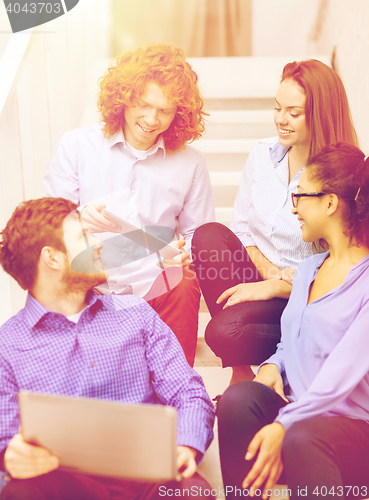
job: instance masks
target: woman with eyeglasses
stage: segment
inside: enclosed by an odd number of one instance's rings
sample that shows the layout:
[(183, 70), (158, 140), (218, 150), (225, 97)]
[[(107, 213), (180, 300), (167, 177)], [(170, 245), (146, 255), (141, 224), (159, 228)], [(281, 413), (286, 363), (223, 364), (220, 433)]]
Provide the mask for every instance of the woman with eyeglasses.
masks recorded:
[(222, 358), (223, 367), (231, 366), (234, 370), (230, 384), (255, 377), (249, 365), (258, 365), (273, 353), (280, 338), (280, 319), (291, 291), (293, 275), (296, 268), (302, 261), (314, 253), (312, 242), (303, 242), (298, 222), (291, 212), (291, 193), (295, 192), (301, 174), (309, 158), (314, 155), (325, 145), (342, 141), (357, 145), (357, 138), (352, 122), (347, 97), (342, 82), (334, 70), (316, 59), (298, 63), (294, 62), (284, 66), (281, 83), (276, 94), (274, 118), (278, 137), (259, 141), (252, 150), (242, 174), (241, 183), (235, 204), (231, 230), (221, 224), (213, 223), (202, 225), (194, 234), (192, 252), (193, 261), (206, 303), (212, 318), (206, 329), (205, 339), (216, 355)]
[(297, 268), (289, 301), (281, 319), (282, 337), (276, 353), (262, 364), (255, 379), (231, 386), (223, 395), (218, 407), (220, 453), (224, 486), (228, 488), (227, 500), (237, 498), (234, 488), (248, 488), (250, 494), (267, 498), (276, 482), (288, 485), (290, 500), (301, 498), (369, 498), (369, 211), (369, 161), (359, 149), (346, 143), (326, 146), (310, 159), (299, 180), (297, 193), (293, 195), (293, 213), (301, 228), (303, 241), (310, 243), (320, 241), (328, 251), (308, 258)]

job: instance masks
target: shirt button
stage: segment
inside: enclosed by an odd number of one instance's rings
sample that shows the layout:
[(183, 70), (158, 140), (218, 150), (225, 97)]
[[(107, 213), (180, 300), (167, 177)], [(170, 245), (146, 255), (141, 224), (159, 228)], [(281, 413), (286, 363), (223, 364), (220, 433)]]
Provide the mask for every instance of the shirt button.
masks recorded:
[(54, 318), (57, 318), (59, 316), (56, 314), (54, 314)]
[(81, 333), (81, 329), (79, 328), (78, 327), (78, 332)]
[(125, 250), (125, 253), (129, 254), (127, 253), (129, 253), (129, 249), (127, 247)]
[(91, 361), (90, 365), (93, 369), (94, 366), (94, 363), (92, 362)]
[(133, 194), (135, 194), (136, 190), (135, 192), (135, 189), (132, 189), (131, 192)]

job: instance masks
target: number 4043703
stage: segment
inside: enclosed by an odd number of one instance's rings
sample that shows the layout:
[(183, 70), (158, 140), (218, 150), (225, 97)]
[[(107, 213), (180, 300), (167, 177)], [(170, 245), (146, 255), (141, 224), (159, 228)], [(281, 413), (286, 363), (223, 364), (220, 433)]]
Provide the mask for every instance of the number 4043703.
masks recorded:
[(14, 2), (10, 2), (6, 7), (6, 12), (13, 13), (17, 14), (23, 12), (32, 14), (37, 13), (41, 13), (44, 11), (49, 14), (54, 13), (61, 13), (61, 3), (59, 2), (54, 3), (34, 2), (26, 3), (23, 5), (17, 2), (13, 3)]

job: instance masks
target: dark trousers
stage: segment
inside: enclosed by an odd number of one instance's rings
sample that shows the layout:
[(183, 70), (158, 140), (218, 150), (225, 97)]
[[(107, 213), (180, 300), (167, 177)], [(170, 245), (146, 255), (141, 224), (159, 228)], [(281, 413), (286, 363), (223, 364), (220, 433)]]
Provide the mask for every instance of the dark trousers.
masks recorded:
[(140, 483), (132, 481), (125, 481), (70, 473), (59, 470), (31, 479), (11, 479), (1, 493), (1, 500), (158, 500), (164, 498), (180, 496), (184, 498), (215, 498), (211, 494), (211, 487), (197, 472), (191, 479), (184, 479), (180, 482), (173, 481), (161, 484), (147, 483)]
[(287, 303), (285, 299), (276, 298), (264, 301), (249, 301), (234, 305), (223, 310), (224, 303), (216, 305), (216, 300), (225, 290), (241, 283), (249, 283), (262, 281), (260, 274), (252, 262), (246, 250), (237, 236), (224, 225), (217, 223), (209, 223), (200, 227), (195, 231), (192, 242), (192, 254), (194, 267), (207, 305), (212, 318), (207, 327), (205, 334), (205, 340), (217, 356), (221, 357), (224, 366), (251, 365), (259, 364), (273, 354), (280, 339), (280, 317)]
[[(288, 484), (290, 499), (357, 498), (369, 498), (369, 424), (363, 421), (342, 417), (317, 416), (296, 423), (288, 430), (284, 438), (282, 456), (284, 470), (278, 484)], [(249, 444), (255, 434), (264, 426), (273, 422), (279, 411), (286, 403), (282, 398), (269, 388), (256, 382), (241, 382), (228, 388), (218, 404), (218, 426), (220, 455), (224, 487), (228, 489), (227, 500), (232, 500), (240, 496), (234, 488), (242, 489), (242, 482), (256, 460), (248, 461), (244, 458)]]

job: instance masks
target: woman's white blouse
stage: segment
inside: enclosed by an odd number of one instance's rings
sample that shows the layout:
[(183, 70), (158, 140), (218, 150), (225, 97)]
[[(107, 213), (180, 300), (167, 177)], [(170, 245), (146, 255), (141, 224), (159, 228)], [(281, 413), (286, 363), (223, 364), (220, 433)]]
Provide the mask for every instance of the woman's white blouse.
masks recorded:
[(267, 259), (281, 269), (288, 267), (296, 267), (305, 259), (313, 254), (312, 244), (303, 241), (300, 226), (296, 216), (292, 214), (292, 206), (291, 193), (297, 192), (298, 183), (302, 168), (289, 184), (288, 149), (280, 145), (277, 137), (259, 140), (250, 153), (243, 171), (239, 190), (236, 198), (231, 228), (245, 246), (256, 246)]

